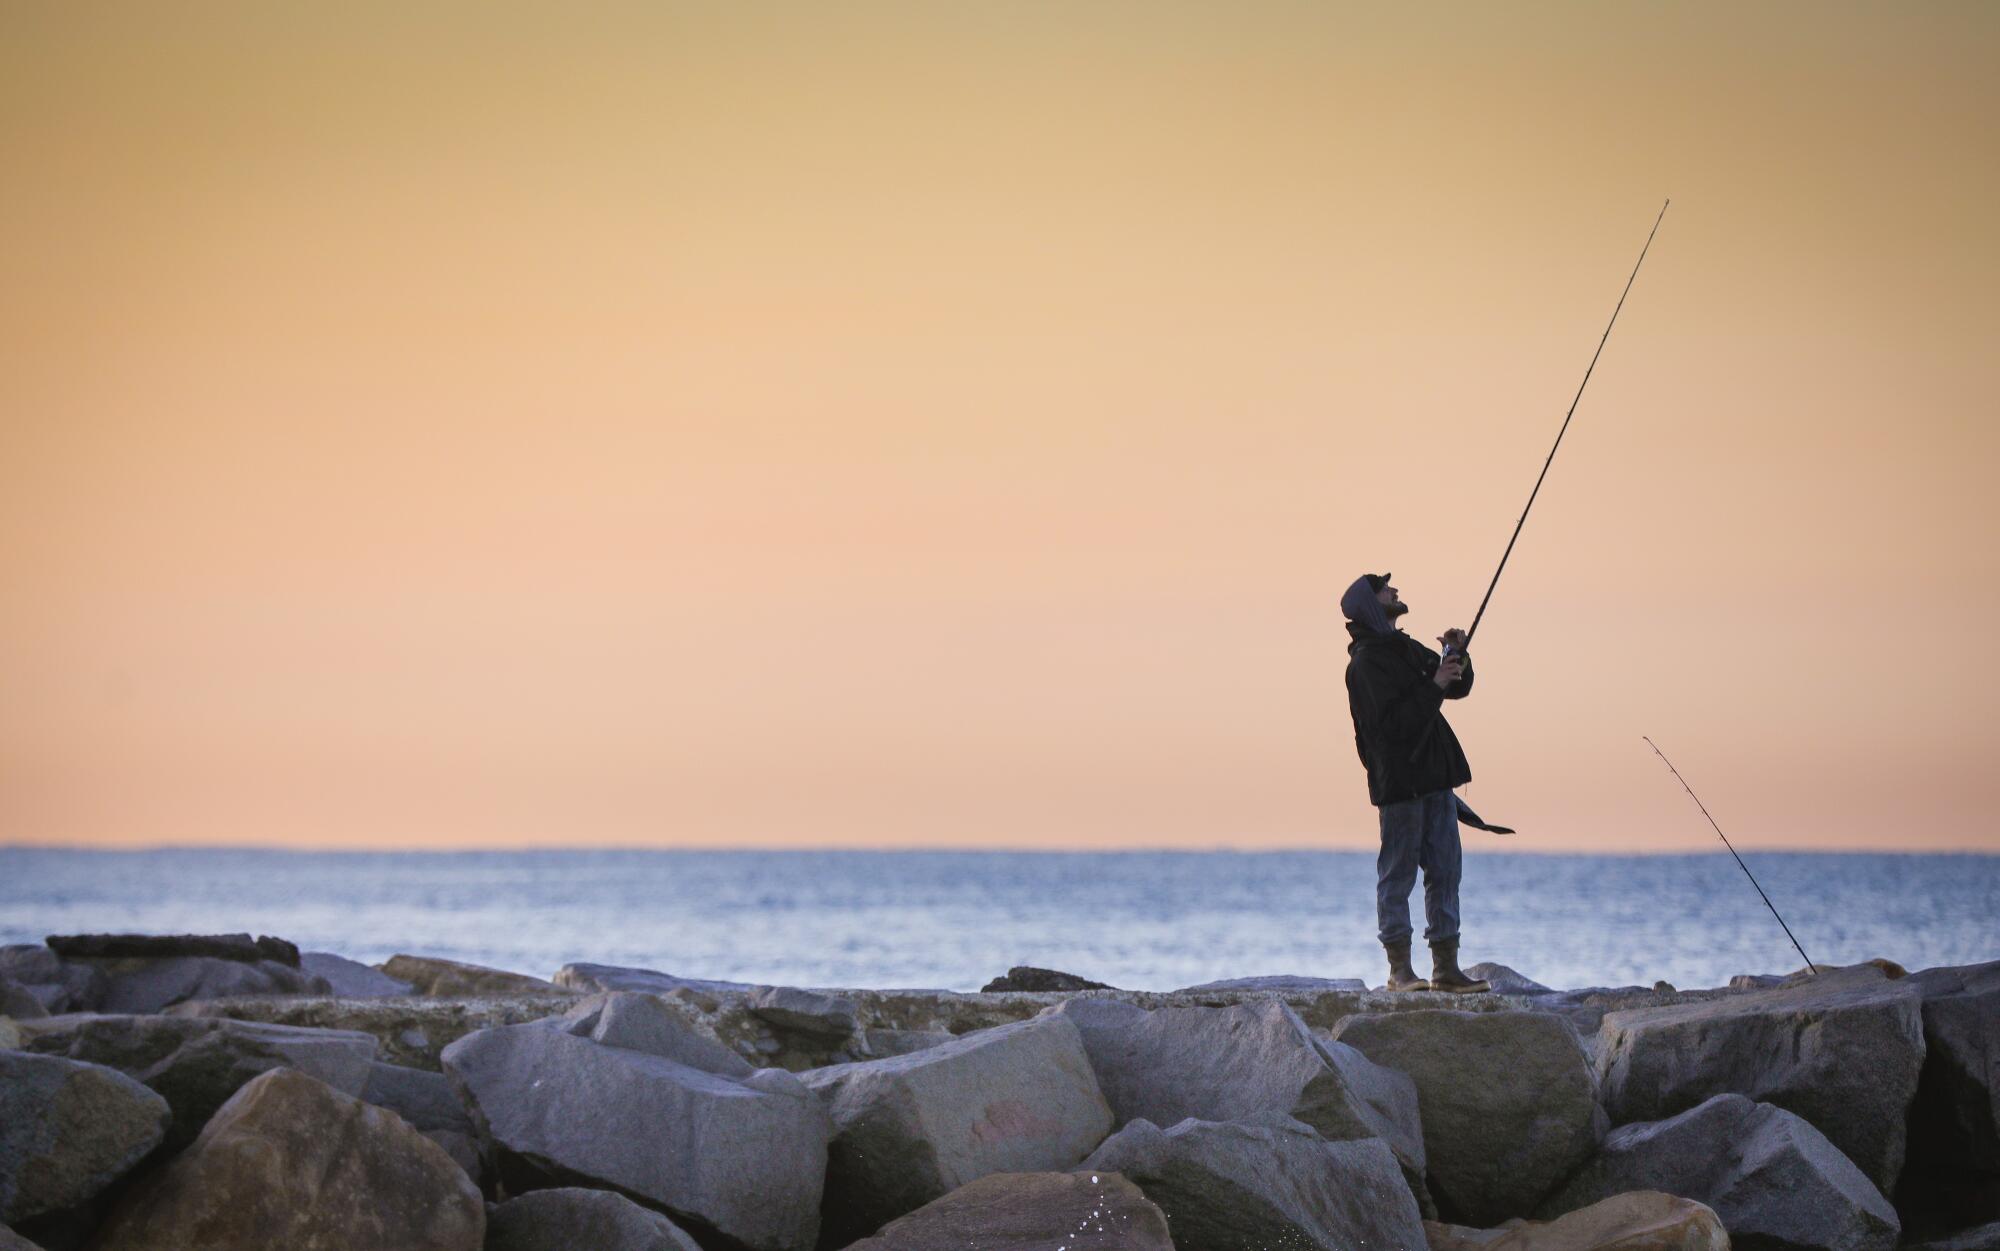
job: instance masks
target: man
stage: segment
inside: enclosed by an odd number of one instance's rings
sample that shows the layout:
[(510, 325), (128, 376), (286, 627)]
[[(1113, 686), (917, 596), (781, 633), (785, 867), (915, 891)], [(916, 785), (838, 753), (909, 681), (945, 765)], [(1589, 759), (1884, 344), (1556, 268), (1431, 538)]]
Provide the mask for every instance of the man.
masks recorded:
[[(1408, 610), (1387, 574), (1358, 577), (1341, 597), (1351, 639), (1346, 677), (1358, 753), (1366, 770), (1370, 796), (1380, 815), (1377, 897), (1378, 934), (1388, 956), (1390, 991), (1433, 989), (1459, 993), (1486, 992), (1489, 984), (1468, 977), (1458, 967), (1461, 848), (1458, 831), (1460, 807), (1452, 791), (1471, 779), (1469, 764), (1441, 710), (1444, 700), (1464, 698), (1474, 685), (1464, 630), (1453, 628), (1438, 639), (1453, 653), (1447, 661), (1392, 624)], [(1412, 970), (1409, 899), (1419, 867), (1423, 873), (1427, 941), (1432, 951), (1432, 977), (1427, 983)]]

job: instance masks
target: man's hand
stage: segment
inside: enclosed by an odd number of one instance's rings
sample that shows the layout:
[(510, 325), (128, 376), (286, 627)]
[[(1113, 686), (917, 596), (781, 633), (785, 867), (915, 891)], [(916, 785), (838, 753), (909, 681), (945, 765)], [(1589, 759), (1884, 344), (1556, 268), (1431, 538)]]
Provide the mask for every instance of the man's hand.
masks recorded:
[(1462, 676), (1463, 670), (1461, 662), (1457, 657), (1442, 662), (1432, 680), (1442, 690), (1446, 690)]
[(1444, 635), (1439, 636), (1438, 640), (1444, 647), (1455, 647), (1462, 651), (1467, 641), (1467, 636), (1465, 630), (1458, 628), (1447, 629)]

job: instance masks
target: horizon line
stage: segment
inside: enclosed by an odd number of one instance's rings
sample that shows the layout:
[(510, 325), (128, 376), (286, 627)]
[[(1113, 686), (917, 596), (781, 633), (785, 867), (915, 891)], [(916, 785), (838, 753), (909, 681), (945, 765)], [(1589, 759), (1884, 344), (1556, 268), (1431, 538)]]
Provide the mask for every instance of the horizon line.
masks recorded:
[[(0, 841), (0, 853), (19, 851), (109, 855), (169, 852), (243, 852), (308, 855), (388, 855), (395, 856), (612, 854), (842, 854), (851, 855), (936, 854), (1089, 855), (1195, 855), (1374, 854), (1368, 846), (1212, 846), (1054, 847), (1012, 844), (950, 845), (883, 845), (847, 844), (830, 846), (694, 844), (657, 846), (616, 844), (435, 847), (209, 842), (166, 842), (116, 846)], [(2000, 857), (2000, 847), (1927, 849), (1880, 847), (1779, 847), (1743, 843), (1738, 850), (1760, 854), (1835, 856), (1871, 855)], [(1607, 858), (1726, 856), (1729, 850), (1650, 848), (1595, 850), (1570, 850), (1527, 847), (1467, 847), (1463, 851), (1467, 856), (1581, 856)]]

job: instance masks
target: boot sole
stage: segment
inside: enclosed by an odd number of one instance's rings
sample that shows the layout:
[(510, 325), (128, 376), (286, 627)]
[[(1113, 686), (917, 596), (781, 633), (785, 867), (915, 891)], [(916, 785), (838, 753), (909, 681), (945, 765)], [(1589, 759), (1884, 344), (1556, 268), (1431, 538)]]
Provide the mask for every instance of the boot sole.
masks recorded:
[(1462, 985), (1433, 985), (1432, 989), (1442, 993), (1465, 994), (1490, 993), (1491, 989), (1490, 984), (1484, 981)]

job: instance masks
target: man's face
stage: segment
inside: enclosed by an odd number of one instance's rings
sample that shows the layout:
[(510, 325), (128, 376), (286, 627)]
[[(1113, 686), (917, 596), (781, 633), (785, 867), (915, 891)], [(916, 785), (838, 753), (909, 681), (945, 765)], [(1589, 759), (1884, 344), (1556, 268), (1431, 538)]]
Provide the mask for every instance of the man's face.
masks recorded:
[(1386, 584), (1376, 592), (1377, 601), (1383, 606), (1388, 619), (1392, 620), (1408, 612), (1408, 606), (1400, 599), (1398, 589), (1392, 585)]

